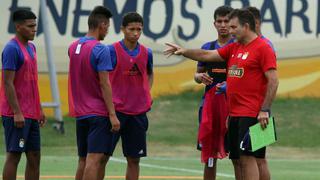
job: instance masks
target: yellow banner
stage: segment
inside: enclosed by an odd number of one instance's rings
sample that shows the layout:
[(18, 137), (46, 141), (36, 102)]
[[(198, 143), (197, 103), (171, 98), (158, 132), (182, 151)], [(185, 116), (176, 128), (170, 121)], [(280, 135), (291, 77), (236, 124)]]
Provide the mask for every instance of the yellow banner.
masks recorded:
[[(277, 95), (279, 97), (320, 97), (320, 57), (312, 57), (314, 58), (309, 58), (285, 60), (278, 61), (278, 71), (280, 82)], [(165, 67), (155, 67), (154, 71), (155, 77), (152, 92), (153, 97), (156, 97), (160, 95), (173, 94), (177, 94), (182, 91), (189, 89), (201, 89), (204, 87), (195, 83), (193, 79), (193, 75), (196, 69), (196, 62), (192, 61), (183, 61), (182, 63)], [(62, 109), (63, 114), (68, 114), (68, 87), (68, 75), (64, 73), (57, 75), (61, 99)], [(52, 100), (48, 74), (39, 74), (39, 84), (41, 100), (43, 102), (48, 102)], [(52, 114), (52, 110), (49, 110), (48, 115)]]

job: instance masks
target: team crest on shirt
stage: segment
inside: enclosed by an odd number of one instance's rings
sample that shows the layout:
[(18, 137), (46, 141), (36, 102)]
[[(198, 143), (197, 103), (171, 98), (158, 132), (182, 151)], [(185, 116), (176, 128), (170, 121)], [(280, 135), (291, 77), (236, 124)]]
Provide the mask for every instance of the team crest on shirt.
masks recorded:
[(244, 72), (244, 68), (240, 68), (236, 66), (238, 65), (233, 65), (229, 68), (228, 72), (228, 76), (231, 77), (236, 77), (241, 78), (243, 76)]
[[(238, 59), (246, 60), (249, 55), (249, 52), (245, 52), (243, 53), (238, 53), (237, 56)], [(232, 57), (233, 57), (233, 56), (232, 55)]]
[(242, 58), (242, 60), (246, 60), (249, 55), (249, 52), (245, 52), (242, 56), (241, 60)]

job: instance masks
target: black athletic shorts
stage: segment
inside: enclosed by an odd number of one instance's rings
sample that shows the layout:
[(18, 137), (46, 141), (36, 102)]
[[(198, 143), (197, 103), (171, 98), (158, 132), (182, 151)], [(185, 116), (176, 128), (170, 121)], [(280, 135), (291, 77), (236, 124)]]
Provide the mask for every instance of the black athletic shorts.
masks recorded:
[(253, 152), (251, 150), (251, 145), (249, 133), (249, 127), (257, 123), (259, 123), (258, 122), (257, 118), (249, 117), (229, 117), (228, 128), (228, 135), (227, 133), (228, 138), (227, 143), (228, 141), (229, 158), (232, 159), (239, 159), (241, 155), (244, 155), (253, 156), (257, 158), (265, 158), (266, 151), (266, 147), (260, 149)]

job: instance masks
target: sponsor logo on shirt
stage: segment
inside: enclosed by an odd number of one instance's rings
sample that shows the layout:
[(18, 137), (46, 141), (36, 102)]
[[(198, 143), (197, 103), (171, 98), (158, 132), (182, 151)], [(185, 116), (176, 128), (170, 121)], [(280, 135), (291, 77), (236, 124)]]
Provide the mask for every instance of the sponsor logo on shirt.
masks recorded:
[(126, 75), (133, 76), (142, 75), (142, 74), (139, 69), (136, 63), (131, 67), (131, 69), (126, 72)]
[(238, 68), (237, 65), (232, 65), (230, 69), (228, 71), (228, 76), (231, 77), (236, 77), (241, 78), (243, 76), (244, 72), (244, 68)]

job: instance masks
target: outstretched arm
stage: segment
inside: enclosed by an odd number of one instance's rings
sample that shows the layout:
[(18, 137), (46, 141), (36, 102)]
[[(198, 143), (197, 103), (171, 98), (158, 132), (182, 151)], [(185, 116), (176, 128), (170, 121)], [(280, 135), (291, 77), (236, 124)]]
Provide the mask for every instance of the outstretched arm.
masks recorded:
[(175, 44), (169, 43), (165, 43), (167, 47), (168, 48), (164, 50), (164, 55), (167, 55), (165, 56), (169, 57), (172, 55), (181, 55), (188, 58), (196, 61), (207, 62), (219, 62), (224, 61), (226, 60), (222, 59), (217, 50), (212, 50), (194, 49), (186, 49)]

